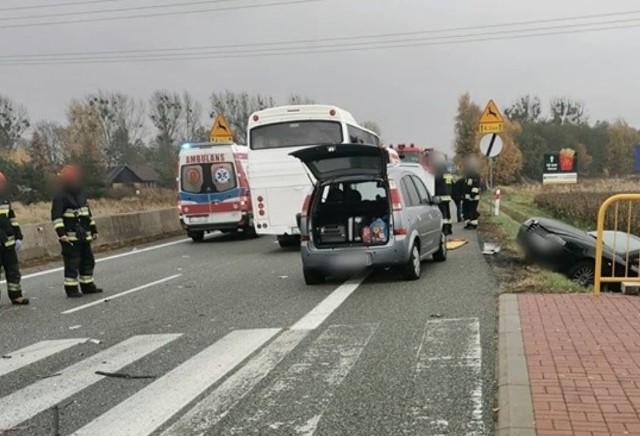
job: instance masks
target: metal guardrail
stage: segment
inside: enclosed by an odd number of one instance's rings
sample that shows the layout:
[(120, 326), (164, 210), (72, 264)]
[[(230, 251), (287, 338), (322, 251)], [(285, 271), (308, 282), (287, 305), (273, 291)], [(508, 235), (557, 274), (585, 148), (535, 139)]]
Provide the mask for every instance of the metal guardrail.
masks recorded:
[[(597, 221), (597, 236), (595, 262), (594, 285), (593, 291), (594, 295), (599, 296), (601, 292), (601, 287), (603, 283), (620, 283), (627, 282), (640, 284), (640, 273), (633, 276), (629, 275), (631, 267), (636, 265), (630, 265), (630, 252), (629, 245), (633, 219), (636, 223), (640, 223), (640, 207), (638, 207), (635, 216), (633, 213), (634, 203), (640, 206), (640, 193), (636, 194), (618, 194), (610, 197), (602, 203), (599, 209)], [(619, 229), (620, 206), (623, 202), (627, 202), (626, 210), (622, 211), (627, 214), (626, 221), (626, 246), (624, 252), (618, 252), (616, 244), (617, 238), (614, 238), (613, 247), (609, 247), (613, 250), (613, 256), (610, 275), (603, 277), (603, 266), (604, 244), (603, 235), (607, 221), (607, 213), (613, 205), (615, 209), (615, 215), (613, 219), (613, 229), (608, 229), (618, 233)], [(624, 276), (617, 274), (617, 259), (624, 265)], [(640, 258), (638, 268), (640, 271)]]

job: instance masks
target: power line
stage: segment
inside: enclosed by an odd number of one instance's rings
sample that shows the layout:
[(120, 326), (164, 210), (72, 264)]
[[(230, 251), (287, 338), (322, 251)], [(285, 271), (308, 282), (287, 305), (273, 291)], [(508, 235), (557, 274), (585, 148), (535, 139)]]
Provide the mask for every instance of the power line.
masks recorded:
[[(311, 40), (284, 41), (263, 43), (257, 42), (253, 43), (207, 46), (199, 48), (197, 53), (176, 53), (171, 56), (182, 56), (228, 54), (253, 53), (265, 51), (272, 53), (306, 48), (311, 49), (331, 48), (347, 46), (365, 46), (373, 44), (394, 43), (427, 42), (431, 41), (465, 39), (489, 36), (508, 35), (526, 32), (542, 32), (561, 29), (576, 28), (588, 28), (588, 26), (597, 26), (630, 23), (636, 23), (640, 22), (640, 17), (635, 19), (615, 20), (587, 23), (583, 23), (510, 30), (503, 30), (455, 35), (446, 35), (424, 38), (411, 38), (374, 41), (352, 42), (333, 44), (317, 44), (323, 42), (332, 42), (368, 39), (394, 38), (400, 35), (414, 34), (417, 32), (411, 32), (363, 36), (328, 38)], [(66, 61), (68, 57), (74, 60), (117, 59), (127, 59), (138, 57), (141, 51), (137, 51), (135, 55), (129, 51), (114, 51), (101, 53), (85, 52), (76, 54), (70, 53), (38, 55), (23, 55), (1, 56), (0, 60), (29, 60), (35, 58), (43, 58), (38, 60), (57, 60), (55, 59), (46, 59), (54, 56)], [(146, 52), (149, 58), (168, 55), (161, 52), (155, 54), (153, 49)], [(294, 45), (294, 47), (279, 47), (269, 48), (278, 45)], [(296, 48), (295, 45), (304, 45)], [(194, 48), (185, 48), (190, 51)], [(170, 49), (174, 51), (183, 49)], [(234, 50), (230, 53), (226, 50)], [(166, 49), (155, 49), (164, 51)]]
[(113, 9), (107, 9), (84, 11), (60, 12), (41, 15), (37, 15), (10, 17), (0, 17), (0, 21), (28, 20), (32, 19), (55, 18), (66, 17), (100, 14), (118, 13), (127, 12), (163, 9), (190, 6), (197, 6), (205, 4), (213, 4), (231, 2), (237, 2), (243, 0), (200, 0), (198, 1), (194, 1), (179, 3), (174, 3), (129, 7)]
[[(282, 45), (288, 45), (313, 44), (329, 42), (350, 41), (391, 38), (442, 33), (457, 33), (466, 31), (526, 26), (558, 22), (582, 20), (597, 18), (632, 15), (640, 14), (640, 10), (628, 11), (604, 14), (545, 19), (462, 27), (438, 29), (431, 29), (414, 31), (324, 38), (289, 41), (261, 42), (183, 47), (147, 49), (117, 50), (82, 52), (61, 52), (44, 54), (0, 55), (0, 60), (8, 58), (21, 59), (57, 57), (95, 57), (105, 55), (116, 55), (139, 54), (159, 55), (165, 53), (187, 51), (205, 51), (219, 49), (239, 49), (249, 47), (276, 47)], [(451, 35), (447, 37), (456, 38), (475, 36), (482, 36), (499, 33), (510, 33), (520, 31), (536, 31), (560, 28), (574, 28), (605, 24), (619, 24), (629, 22), (634, 22), (639, 19), (612, 20), (584, 23), (566, 24), (559, 26), (553, 26), (497, 31), (492, 32), (461, 35)], [(446, 36), (434, 37), (441, 39)]]
[(365, 47), (344, 46), (319, 49), (312, 47), (301, 47), (291, 48), (287, 51), (275, 52), (267, 50), (263, 50), (256, 53), (199, 55), (186, 54), (179, 57), (175, 55), (167, 55), (152, 58), (138, 57), (129, 59), (115, 58), (110, 59), (62, 60), (43, 60), (18, 62), (14, 61), (0, 61), (0, 65), (58, 65), (81, 64), (116, 63), (136, 63), (214, 59), (246, 58), (297, 55), (327, 53), (356, 52), (405, 48), (462, 44), (479, 42), (518, 39), (557, 35), (597, 32), (613, 30), (636, 28), (640, 27), (640, 23), (618, 26), (608, 26), (597, 28), (549, 31), (538, 33), (524, 33), (512, 35), (494, 36), (456, 40), (417, 42), (406, 43), (397, 41), (372, 43)]
[(40, 5), (20, 6), (0, 8), (1, 12), (7, 11), (32, 10), (54, 8), (59, 7), (78, 6), (117, 2), (130, 1), (132, 0), (87, 0), (83, 1), (71, 2), (60, 3), (45, 5)]
[[(53, 25), (75, 24), (119, 20), (124, 20), (170, 16), (199, 14), (202, 13), (261, 8), (268, 7), (290, 5), (303, 4), (324, 1), (328, 0), (281, 0), (281, 1), (259, 4), (253, 4), (213, 8), (196, 9), (192, 10), (165, 12), (159, 12), (125, 16), (111, 17), (102, 17), (56, 21), (30, 23), (8, 24), (0, 26), (0, 29), (39, 27)], [(231, 0), (223, 0), (226, 1), (233, 1)]]

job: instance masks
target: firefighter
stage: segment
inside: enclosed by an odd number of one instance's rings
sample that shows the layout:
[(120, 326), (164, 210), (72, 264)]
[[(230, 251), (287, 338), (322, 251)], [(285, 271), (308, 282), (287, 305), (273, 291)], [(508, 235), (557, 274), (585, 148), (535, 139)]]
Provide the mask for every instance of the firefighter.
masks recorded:
[(82, 192), (82, 180), (80, 167), (73, 165), (65, 165), (59, 174), (61, 187), (52, 204), (52, 220), (61, 246), (64, 263), (64, 287), (68, 298), (76, 298), (88, 294), (102, 293), (102, 289), (96, 287), (93, 276), (95, 261), (90, 243), (98, 238), (98, 232), (86, 199)]
[(25, 305), (29, 304), (29, 300), (23, 296), (20, 282), (21, 278), (17, 253), (21, 248), (23, 236), (20, 227), (10, 203), (6, 198), (7, 186), (7, 180), (3, 173), (0, 173), (0, 266), (4, 269), (6, 278), (9, 300), (15, 305)]
[(441, 201), (438, 205), (443, 217), (443, 231), (445, 235), (452, 235), (451, 205), (453, 190), (453, 184), (454, 180), (453, 176), (449, 170), (449, 167), (444, 157), (439, 155), (435, 163), (436, 164), (435, 191), (435, 195), (440, 197)]
[(452, 196), (456, 209), (457, 222), (462, 223), (464, 218), (463, 217), (463, 206), (465, 194), (465, 179), (461, 176), (454, 184), (453, 188), (453, 192)]
[(479, 215), (478, 208), (479, 204), (481, 187), (480, 166), (478, 159), (474, 156), (470, 156), (465, 159), (463, 171), (464, 171), (465, 189), (465, 194), (463, 207), (464, 211), (463, 211), (465, 222), (465, 228), (470, 229), (477, 229)]

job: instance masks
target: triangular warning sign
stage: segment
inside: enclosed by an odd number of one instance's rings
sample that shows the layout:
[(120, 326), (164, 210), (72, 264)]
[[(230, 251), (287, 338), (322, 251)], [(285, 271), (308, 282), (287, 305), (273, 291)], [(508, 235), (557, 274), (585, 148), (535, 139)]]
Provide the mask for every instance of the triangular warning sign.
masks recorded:
[(499, 124), (504, 123), (504, 119), (499, 109), (493, 100), (490, 100), (485, 109), (480, 119), (480, 124)]
[(219, 114), (215, 119), (210, 131), (210, 142), (215, 143), (233, 143), (233, 133), (229, 125), (223, 115)]

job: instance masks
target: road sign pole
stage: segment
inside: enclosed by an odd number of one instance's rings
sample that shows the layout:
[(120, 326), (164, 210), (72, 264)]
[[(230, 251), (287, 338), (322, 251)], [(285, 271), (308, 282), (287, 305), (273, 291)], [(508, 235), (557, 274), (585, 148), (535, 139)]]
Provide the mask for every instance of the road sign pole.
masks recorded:
[(489, 182), (488, 187), (489, 189), (493, 189), (493, 160), (495, 160), (491, 157), (489, 157)]

